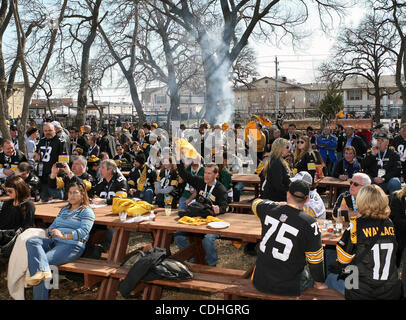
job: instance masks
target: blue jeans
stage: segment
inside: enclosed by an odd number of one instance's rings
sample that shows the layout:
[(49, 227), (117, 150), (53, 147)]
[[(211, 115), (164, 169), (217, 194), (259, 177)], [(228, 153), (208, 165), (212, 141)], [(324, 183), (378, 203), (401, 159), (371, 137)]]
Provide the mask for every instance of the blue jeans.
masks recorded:
[(64, 192), (63, 189), (50, 188), (48, 184), (41, 183), (40, 188), (40, 196), (41, 200), (48, 201), (51, 197), (54, 199), (59, 199), (63, 200), (64, 196)]
[[(205, 259), (208, 265), (212, 266), (216, 266), (218, 258), (216, 250), (215, 240), (219, 238), (219, 235), (215, 234), (205, 234), (203, 239), (202, 241), (202, 245), (206, 253)], [(174, 239), (176, 244), (179, 248), (179, 249), (183, 249), (189, 245), (188, 234), (187, 232), (176, 231)], [(193, 259), (191, 259), (190, 262), (193, 262)]]
[(242, 191), (244, 187), (244, 183), (242, 182), (237, 182), (233, 187), (233, 201), (235, 202), (239, 202), (240, 200), (241, 191)]
[(186, 206), (185, 201), (189, 198), (183, 197), (182, 196), (179, 200), (179, 204), (178, 209), (181, 210), (186, 210), (187, 204)]
[(141, 192), (142, 191), (136, 191), (134, 197), (143, 199), (145, 201), (151, 204), (152, 204), (154, 196), (154, 192), (153, 189), (145, 189), (145, 190)]
[(383, 189), (383, 190), (389, 194), (390, 199), (392, 199), (392, 195), (394, 191), (400, 190), (402, 187), (399, 178), (395, 177), (393, 178), (392, 178), (388, 181), (377, 185)]
[(326, 272), (327, 276), (325, 282), (329, 289), (337, 290), (338, 291), (344, 295), (345, 288), (344, 284), (344, 280), (340, 279), (337, 279), (338, 275), (339, 274), (332, 273), (328, 270), (330, 265), (335, 264), (336, 262), (337, 257), (336, 250), (334, 246), (327, 246), (324, 251), (325, 252)]
[[(69, 244), (60, 242), (47, 238), (32, 238), (26, 241), (27, 254), (28, 258), (28, 266), (31, 277), (39, 271), (51, 271), (50, 267), (51, 265), (55, 266), (74, 261), (80, 257), (84, 253), (85, 246), (76, 244)], [(45, 286), (45, 282), (43, 281), (38, 285), (33, 287), (33, 296), (34, 300), (47, 300), (48, 298), (49, 291)]]

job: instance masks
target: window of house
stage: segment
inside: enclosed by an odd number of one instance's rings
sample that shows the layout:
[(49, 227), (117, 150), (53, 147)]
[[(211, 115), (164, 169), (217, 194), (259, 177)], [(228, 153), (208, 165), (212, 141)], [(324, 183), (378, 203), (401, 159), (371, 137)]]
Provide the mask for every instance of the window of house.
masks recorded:
[(166, 95), (155, 95), (155, 103), (158, 104), (166, 104)]
[(362, 100), (362, 91), (360, 90), (348, 90), (347, 94), (348, 96), (348, 100)]

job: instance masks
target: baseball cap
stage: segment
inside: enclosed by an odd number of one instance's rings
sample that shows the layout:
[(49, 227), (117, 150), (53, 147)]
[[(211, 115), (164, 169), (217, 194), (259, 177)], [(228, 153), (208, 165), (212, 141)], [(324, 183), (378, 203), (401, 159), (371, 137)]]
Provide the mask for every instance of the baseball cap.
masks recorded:
[(384, 125), (383, 124), (379, 124), (375, 126), (374, 129), (379, 129), (383, 128)]
[(313, 181), (312, 177), (309, 172), (305, 171), (299, 171), (294, 177), (290, 178), (291, 182), (298, 181), (303, 181), (309, 185), (310, 186), (312, 185)]
[(375, 135), (375, 139), (388, 139), (388, 137), (387, 133), (383, 132), (381, 132)]
[(15, 125), (11, 125), (10, 128), (11, 131), (17, 131), (17, 126)]
[(305, 200), (308, 196), (310, 192), (310, 190), (309, 186), (306, 182), (299, 180), (297, 181), (291, 182), (290, 186), (289, 187), (289, 193), (294, 196), (300, 199)]
[(56, 128), (62, 128), (61, 124), (59, 123), (61, 122), (56, 121), (52, 121), (51, 124)]

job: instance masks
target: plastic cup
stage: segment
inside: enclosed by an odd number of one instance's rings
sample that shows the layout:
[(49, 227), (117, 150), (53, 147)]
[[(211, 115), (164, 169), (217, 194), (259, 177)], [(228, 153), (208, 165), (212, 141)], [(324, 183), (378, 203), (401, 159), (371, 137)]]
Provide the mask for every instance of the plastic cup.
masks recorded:
[(171, 206), (170, 205), (166, 205), (165, 208), (165, 214), (166, 216), (170, 216), (171, 214)]
[(125, 211), (121, 212), (119, 214), (120, 221), (124, 222), (125, 221), (126, 221), (127, 216), (127, 212)]

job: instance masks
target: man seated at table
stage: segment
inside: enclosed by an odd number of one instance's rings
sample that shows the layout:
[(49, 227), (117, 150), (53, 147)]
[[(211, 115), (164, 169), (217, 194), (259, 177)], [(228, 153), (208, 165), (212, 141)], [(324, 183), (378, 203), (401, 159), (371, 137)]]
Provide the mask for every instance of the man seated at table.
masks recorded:
[(292, 182), (297, 181), (302, 181), (309, 185), (310, 190), (309, 194), (309, 198), (306, 202), (303, 207), (303, 211), (308, 214), (317, 219), (326, 219), (326, 210), (324, 202), (320, 196), (317, 191), (317, 183), (313, 185), (313, 179), (310, 173), (306, 171), (299, 171), (295, 176), (290, 179)]
[(132, 157), (128, 152), (124, 152), (124, 149), (122, 145), (117, 143), (116, 148), (117, 155), (113, 158), (116, 162), (116, 163), (120, 170), (124, 171), (128, 171), (131, 170), (133, 161)]
[(0, 179), (5, 179), (10, 176), (14, 174), (16, 170), (19, 163), (27, 161), (26, 157), (18, 150), (16, 150), (14, 144), (12, 140), (4, 139), (1, 144), (2, 150), (0, 154)]
[(310, 190), (308, 184), (302, 181), (295, 181), (290, 184), (287, 194), (287, 204), (281, 204), (267, 200), (257, 199), (253, 202), (252, 211), (261, 220), (263, 238), (260, 242), (255, 270), (252, 277), (254, 286), (260, 291), (271, 294), (286, 296), (299, 296), (301, 292), (313, 286), (317, 289), (326, 289), (327, 287), (324, 283), (325, 276), (323, 259), (324, 255), (321, 238), (321, 234), (316, 219), (303, 212), (303, 207), (308, 198)]
[(375, 136), (377, 142), (366, 155), (363, 161), (363, 166), (364, 172), (370, 176), (372, 183), (379, 185), (389, 195), (391, 199), (393, 192), (401, 189), (401, 184), (399, 179), (401, 175), (401, 163), (399, 154), (391, 147), (389, 147), (389, 139), (387, 133), (381, 132)]
[(114, 197), (118, 197), (127, 198), (127, 180), (121, 173), (118, 169), (116, 163), (111, 159), (106, 159), (101, 162), (100, 170), (101, 178), (98, 182), (95, 188), (95, 193), (96, 197), (92, 201), (93, 204), (106, 204), (111, 205)]
[[(337, 219), (339, 214), (345, 221), (349, 221), (350, 217), (359, 217), (359, 211), (356, 205), (356, 198), (358, 193), (363, 186), (371, 184), (371, 179), (367, 174), (358, 172), (353, 175), (350, 181), (350, 189), (339, 195), (335, 204), (333, 208), (333, 219)], [(344, 281), (337, 281), (337, 275), (333, 274), (330, 275), (330, 266), (334, 265), (337, 259), (336, 248), (335, 246), (327, 245), (325, 247), (326, 272), (327, 276), (326, 284), (330, 287), (329, 288), (344, 292)]]
[(58, 169), (55, 163), (52, 167), (49, 182), (50, 188), (64, 189), (64, 200), (68, 200), (68, 189), (70, 184), (74, 182), (83, 183), (86, 187), (87, 192), (89, 198), (92, 198), (94, 194), (94, 190), (96, 182), (93, 178), (87, 171), (87, 159), (83, 156), (78, 156), (73, 160), (72, 167), (72, 171), (67, 163), (62, 163), (64, 167)]
[(352, 146), (348, 146), (344, 148), (344, 157), (339, 160), (338, 161), (334, 171), (334, 177), (339, 178), (339, 179), (344, 181), (350, 178), (351, 179), (354, 173), (360, 172), (361, 170), (361, 166), (360, 161), (356, 156), (356, 152), (354, 147)]
[[(213, 163), (206, 165), (203, 177), (197, 175), (193, 175), (185, 170), (185, 167), (183, 161), (179, 161), (178, 170), (179, 174), (182, 179), (196, 190), (197, 194), (202, 196), (211, 200), (213, 204), (212, 207), (215, 215), (217, 215), (225, 213), (227, 209), (227, 191), (223, 185), (216, 179), (219, 174), (219, 167)], [(205, 259), (208, 265), (212, 266), (216, 266), (218, 258), (215, 244), (215, 240), (219, 238), (219, 235), (215, 234), (205, 234), (202, 243), (204, 249), (206, 253)], [(175, 232), (175, 242), (181, 250), (189, 245), (187, 233), (183, 232)]]
[(157, 178), (156, 170), (145, 163), (146, 161), (145, 155), (141, 151), (135, 155), (134, 166), (131, 170), (129, 174), (128, 181), (128, 192), (129, 196), (139, 198), (151, 204), (152, 204), (154, 196), (154, 185)]
[(21, 177), (24, 181), (29, 187), (30, 189), (30, 193), (31, 197), (35, 199), (35, 201), (39, 201), (40, 200), (39, 196), (40, 192), (40, 182), (39, 177), (35, 175), (31, 166), (30, 163), (26, 162), (20, 162), (17, 168), (16, 175)]

